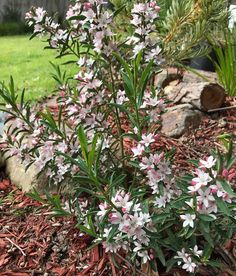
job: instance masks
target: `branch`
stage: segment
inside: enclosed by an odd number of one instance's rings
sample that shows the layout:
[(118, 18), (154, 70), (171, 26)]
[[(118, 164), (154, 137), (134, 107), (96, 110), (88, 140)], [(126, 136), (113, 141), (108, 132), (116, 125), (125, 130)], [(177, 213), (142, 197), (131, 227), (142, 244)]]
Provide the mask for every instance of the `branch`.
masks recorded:
[(16, 244), (10, 239), (6, 237), (4, 238), (7, 240), (14, 246), (18, 249), (19, 249), (23, 256), (26, 256), (25, 252)]

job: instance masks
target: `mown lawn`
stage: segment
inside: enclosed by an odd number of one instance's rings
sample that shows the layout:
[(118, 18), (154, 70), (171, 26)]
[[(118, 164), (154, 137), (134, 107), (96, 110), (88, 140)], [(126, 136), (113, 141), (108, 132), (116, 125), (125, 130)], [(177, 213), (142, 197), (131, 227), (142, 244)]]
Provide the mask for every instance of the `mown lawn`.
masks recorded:
[[(43, 48), (48, 44), (37, 38), (32, 39), (34, 40), (29, 40), (29, 36), (15, 36), (9, 37), (0, 37), (0, 81), (4, 81), (7, 84), (11, 75), (14, 79), (15, 85), (20, 92), (24, 87), (26, 90), (26, 99), (35, 100), (42, 98), (43, 96), (50, 95), (56, 88), (56, 84), (51, 75), (53, 71), (50, 61), (57, 64), (61, 64), (70, 58), (55, 59), (56, 55), (55, 51)], [(66, 70), (72, 75), (76, 73), (76, 66), (68, 65), (61, 69)]]

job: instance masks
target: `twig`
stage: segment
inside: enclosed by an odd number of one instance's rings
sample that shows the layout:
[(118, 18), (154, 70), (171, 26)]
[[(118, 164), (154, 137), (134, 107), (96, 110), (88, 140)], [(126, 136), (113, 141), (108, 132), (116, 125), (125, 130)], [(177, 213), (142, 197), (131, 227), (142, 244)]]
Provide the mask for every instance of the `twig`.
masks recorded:
[(230, 268), (225, 268), (225, 272), (226, 272), (231, 276), (235, 276), (235, 272), (229, 269)]
[(10, 239), (6, 237), (4, 238), (7, 240), (18, 249), (19, 249), (23, 256), (26, 256), (25, 252), (16, 244)]
[(236, 104), (235, 106), (231, 106), (219, 108), (208, 110), (208, 112), (214, 112), (221, 111), (225, 110), (232, 109), (236, 108)]
[(131, 275), (136, 275), (136, 271), (140, 273), (140, 275), (146, 276), (145, 275), (143, 272), (136, 268), (132, 266), (132, 265), (129, 261), (122, 257), (119, 253), (115, 253), (115, 255), (117, 255), (121, 260), (125, 262), (132, 271), (133, 274)]
[(110, 254), (108, 254), (108, 259), (109, 259), (112, 270), (112, 276), (117, 276), (115, 267), (113, 263), (112, 258)]
[(226, 250), (223, 246), (219, 246), (219, 252), (223, 258), (225, 255), (231, 263), (233, 269), (236, 269), (236, 261), (228, 251), (229, 250)]

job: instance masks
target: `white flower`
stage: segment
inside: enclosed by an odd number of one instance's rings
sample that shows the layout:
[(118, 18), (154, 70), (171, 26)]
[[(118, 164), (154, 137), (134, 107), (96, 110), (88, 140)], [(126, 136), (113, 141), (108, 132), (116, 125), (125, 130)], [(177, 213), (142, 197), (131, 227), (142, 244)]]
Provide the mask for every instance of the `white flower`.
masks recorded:
[(204, 191), (201, 189), (198, 190), (199, 197), (198, 195), (197, 198), (197, 202), (204, 205), (206, 207), (210, 206), (209, 205), (209, 201), (210, 201), (214, 202), (215, 200), (211, 193), (211, 189), (209, 187), (208, 189)]
[(97, 215), (100, 217), (102, 217), (106, 214), (109, 207), (106, 202), (99, 204), (100, 211), (98, 211)]
[(153, 142), (155, 142), (154, 135), (151, 133), (147, 135), (146, 134), (142, 134), (142, 141), (141, 139), (140, 143), (145, 145), (147, 147)]
[(139, 243), (135, 241), (134, 240), (135, 249), (134, 247), (133, 252), (137, 252), (141, 250), (142, 250), (142, 246), (141, 243)]
[(183, 266), (181, 267), (184, 269), (188, 272), (193, 273), (197, 265), (193, 262), (192, 261), (191, 257), (187, 257), (189, 258), (185, 258), (184, 261), (185, 262)]
[(131, 149), (134, 155), (134, 157), (142, 155), (142, 154), (144, 150), (145, 149), (143, 145), (139, 144), (138, 143), (137, 147), (135, 147)]
[(160, 208), (164, 207), (165, 208), (167, 201), (167, 200), (166, 196), (162, 196), (158, 198), (157, 196), (154, 202), (154, 205), (159, 207)]
[(116, 103), (120, 105), (121, 105), (125, 102), (129, 100), (128, 99), (126, 96), (125, 91), (119, 90), (117, 93), (117, 98)]
[(185, 248), (181, 248), (183, 249), (181, 251), (177, 251), (177, 256), (174, 256), (174, 259), (183, 259), (181, 260), (180, 260), (177, 262), (178, 266), (179, 264), (180, 266), (184, 259), (186, 259), (190, 256), (188, 255), (190, 254), (186, 253)]
[(198, 176), (192, 179), (192, 186), (191, 186), (187, 188), (191, 191), (189, 192), (195, 192), (199, 190), (202, 186), (206, 186), (212, 179), (208, 173), (206, 173), (203, 171), (199, 169), (198, 168), (195, 172), (195, 174)]
[(109, 229), (107, 228), (104, 229), (103, 237), (106, 238), (108, 237), (110, 232), (111, 232), (112, 228), (111, 226)]
[(145, 44), (144, 43), (140, 43), (136, 45), (135, 44), (133, 51), (134, 55), (133, 58), (137, 56), (137, 55), (141, 50), (145, 48)]
[(136, 127), (134, 127), (133, 130), (136, 135), (138, 132), (138, 128)]
[(181, 219), (184, 220), (183, 225), (183, 227), (187, 227), (188, 225), (193, 228), (194, 226), (194, 220), (196, 217), (196, 215), (195, 214), (191, 215), (192, 214), (188, 214), (184, 215), (180, 215)]
[(134, 4), (133, 8), (131, 12), (134, 13), (142, 13), (146, 11), (147, 11), (148, 7), (148, 5), (146, 4)]
[(37, 23), (41, 22), (46, 14), (46, 12), (47, 11), (43, 10), (44, 9), (40, 7), (36, 9), (35, 12), (36, 16), (34, 18), (36, 22)]
[(148, 251), (146, 250), (142, 250), (144, 251), (140, 251), (136, 254), (138, 254), (138, 256), (142, 258), (142, 262), (145, 263), (149, 260), (150, 260), (150, 258), (148, 254)]
[(111, 243), (107, 242), (103, 242), (103, 247), (105, 248), (105, 252), (110, 252), (115, 253), (120, 249), (120, 245), (117, 243), (113, 242)]
[(139, 215), (139, 225), (142, 226), (146, 223), (150, 222), (151, 220), (150, 215), (148, 213), (144, 213), (140, 212)]
[(188, 200), (190, 201), (185, 201), (186, 204), (192, 208), (194, 207), (194, 203), (193, 199)]
[(152, 158), (143, 157), (142, 160), (142, 161), (139, 165), (141, 170), (147, 170), (145, 169), (149, 170), (154, 168), (154, 166)]
[(213, 167), (215, 165), (216, 161), (213, 156), (208, 156), (206, 160), (200, 160), (200, 168), (205, 168), (209, 169)]
[(198, 246), (196, 244), (192, 250), (195, 256), (199, 257), (202, 256), (203, 252), (202, 250), (198, 250)]

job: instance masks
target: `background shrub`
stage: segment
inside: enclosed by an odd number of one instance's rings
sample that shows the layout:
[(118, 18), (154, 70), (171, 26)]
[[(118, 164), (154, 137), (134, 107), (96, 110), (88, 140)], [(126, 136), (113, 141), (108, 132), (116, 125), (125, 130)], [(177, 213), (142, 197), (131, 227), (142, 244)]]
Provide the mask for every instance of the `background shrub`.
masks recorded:
[(19, 22), (7, 22), (5, 23), (0, 23), (0, 36), (21, 35), (20, 34), (30, 33), (31, 32), (31, 28), (24, 24), (25, 23)]

